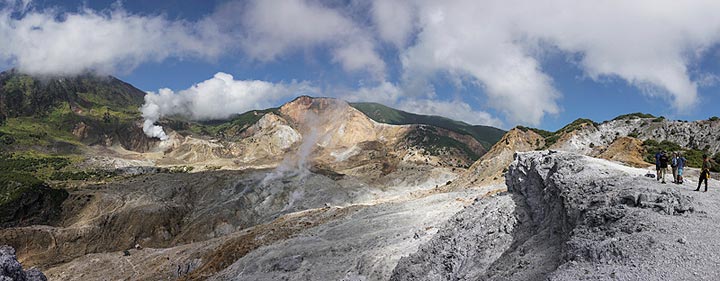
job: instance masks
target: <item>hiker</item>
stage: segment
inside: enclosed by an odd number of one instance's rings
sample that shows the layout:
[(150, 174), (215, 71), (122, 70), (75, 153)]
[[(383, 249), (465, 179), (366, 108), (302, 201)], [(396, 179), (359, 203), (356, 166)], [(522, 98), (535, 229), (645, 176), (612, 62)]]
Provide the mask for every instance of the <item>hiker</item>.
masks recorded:
[(659, 150), (655, 155), (655, 159), (656, 171), (657, 180), (660, 181), (660, 158), (662, 154), (662, 151)]
[(684, 183), (683, 174), (684, 168), (687, 160), (682, 155), (681, 153), (678, 153), (677, 168), (678, 178), (676, 183), (678, 184), (682, 184)]
[(710, 163), (707, 155), (703, 155), (703, 162), (701, 171), (698, 183), (698, 188), (694, 191), (699, 191), (701, 186), (701, 184), (704, 180), (705, 184), (705, 188), (704, 192), (707, 192), (708, 182), (708, 180), (710, 176), (710, 171), (711, 165)]
[(677, 179), (678, 175), (677, 168), (678, 160), (678, 156), (677, 152), (673, 152), (670, 162), (673, 178), (673, 183), (677, 183), (678, 181)]
[(659, 161), (660, 170), (659, 171), (659, 175), (662, 179), (661, 178), (661, 183), (665, 184), (666, 183), (664, 178), (667, 171), (668, 164), (669, 160), (665, 152), (663, 151), (660, 156)]

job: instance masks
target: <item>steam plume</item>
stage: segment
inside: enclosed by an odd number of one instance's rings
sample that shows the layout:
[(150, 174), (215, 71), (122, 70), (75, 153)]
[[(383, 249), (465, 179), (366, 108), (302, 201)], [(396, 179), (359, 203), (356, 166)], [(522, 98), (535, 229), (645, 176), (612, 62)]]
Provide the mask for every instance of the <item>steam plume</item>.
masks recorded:
[(300, 145), (295, 153), (287, 155), (276, 169), (262, 180), (261, 185), (265, 186), (270, 182), (282, 178), (294, 177), (302, 181), (310, 172), (311, 156), (316, 146), (327, 146), (331, 141), (334, 133), (337, 132), (343, 123), (342, 113), (346, 112), (342, 109), (349, 107), (344, 101), (336, 100), (325, 100), (327, 103), (317, 107), (312, 106), (301, 114), (296, 121), (299, 123), (303, 137)]
[(272, 107), (285, 98), (308, 93), (318, 92), (306, 82), (276, 83), (254, 80), (234, 80), (233, 76), (219, 71), (214, 77), (193, 86), (187, 89), (176, 92), (166, 88), (161, 89), (156, 92), (149, 92), (145, 97), (145, 102), (141, 109), (144, 120), (143, 129), (146, 135), (164, 140), (169, 139), (162, 127), (155, 123), (163, 117), (175, 115), (187, 117), (193, 120), (201, 120), (224, 119), (236, 114), (255, 109)]

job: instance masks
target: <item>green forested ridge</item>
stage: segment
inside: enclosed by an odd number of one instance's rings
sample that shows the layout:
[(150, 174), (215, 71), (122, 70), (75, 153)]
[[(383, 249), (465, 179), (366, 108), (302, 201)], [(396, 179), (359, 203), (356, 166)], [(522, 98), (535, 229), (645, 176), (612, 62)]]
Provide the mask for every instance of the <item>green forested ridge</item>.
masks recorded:
[(420, 115), (406, 112), (392, 108), (376, 103), (351, 103), (350, 105), (362, 112), (373, 120), (377, 122), (396, 125), (419, 124), (431, 125), (462, 134), (472, 136), (487, 149), (491, 148), (503, 136), (506, 131), (494, 127), (478, 125), (472, 125), (462, 122), (439, 116)]
[(72, 134), (73, 129), (83, 126), (88, 128), (83, 134), (82, 142), (89, 144), (99, 143), (106, 137), (127, 138), (135, 123), (140, 117), (139, 108), (142, 104), (145, 93), (124, 82), (109, 76), (82, 75), (71, 77), (34, 77), (11, 70), (0, 73), (0, 151), (14, 150), (37, 149), (47, 152), (76, 153), (80, 140)]

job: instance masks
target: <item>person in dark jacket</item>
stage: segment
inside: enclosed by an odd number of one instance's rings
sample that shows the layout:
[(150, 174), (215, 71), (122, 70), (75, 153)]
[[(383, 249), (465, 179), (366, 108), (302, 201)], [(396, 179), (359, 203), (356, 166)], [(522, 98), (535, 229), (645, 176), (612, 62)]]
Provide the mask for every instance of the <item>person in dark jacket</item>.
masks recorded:
[(671, 182), (675, 183), (678, 183), (678, 168), (677, 170), (678, 162), (678, 153), (674, 151), (670, 160), (670, 166), (672, 171), (673, 181)]
[(662, 154), (662, 151), (658, 151), (655, 155), (655, 159), (656, 171), (657, 180), (660, 181), (660, 170), (661, 172), (660, 163), (660, 158)]
[(704, 192), (707, 192), (708, 184), (708, 179), (710, 176), (710, 171), (711, 165), (707, 155), (703, 155), (703, 162), (701, 171), (698, 183), (698, 188), (694, 191), (699, 191), (701, 186), (701, 184), (704, 180), (705, 185), (705, 189)]
[(668, 157), (664, 151), (663, 151), (659, 159), (660, 168), (659, 173), (659, 177), (661, 177), (661, 183), (665, 184), (666, 183), (664, 178), (667, 171), (667, 169), (669, 161)]

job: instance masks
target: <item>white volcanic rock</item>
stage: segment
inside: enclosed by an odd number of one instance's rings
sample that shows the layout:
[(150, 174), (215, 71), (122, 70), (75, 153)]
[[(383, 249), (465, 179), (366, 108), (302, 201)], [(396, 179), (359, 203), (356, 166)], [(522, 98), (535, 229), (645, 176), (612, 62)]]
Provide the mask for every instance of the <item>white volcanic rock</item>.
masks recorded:
[(494, 183), (504, 182), (504, 173), (509, 165), (513, 160), (513, 155), (517, 152), (531, 151), (536, 149), (545, 145), (545, 141), (543, 137), (531, 130), (523, 130), (519, 128), (514, 128), (509, 131), (484, 155), (477, 161), (465, 172), (460, 177), (453, 185), (464, 188), (476, 186), (483, 186)]
[[(652, 179), (643, 176), (648, 170), (627, 167), (604, 160), (563, 152), (521, 152), (509, 168), (506, 179), (509, 192), (476, 202), (446, 222), (438, 233), (416, 253), (402, 259), (394, 270), (391, 280), (703, 280), (716, 280), (720, 275), (713, 262), (701, 262), (718, 259), (720, 246), (714, 242), (720, 237), (715, 228), (720, 219), (719, 208), (714, 202), (720, 198), (718, 191), (703, 193), (691, 191), (694, 186), (663, 185)], [(710, 183), (717, 186), (717, 180)]]
[(616, 138), (633, 134), (637, 134), (637, 138), (641, 140), (653, 139), (659, 142), (666, 140), (676, 143), (683, 147), (702, 149), (706, 148), (713, 154), (720, 152), (720, 121), (705, 121), (707, 120), (689, 122), (647, 118), (629, 118), (605, 122), (596, 126), (585, 126), (560, 139), (557, 143), (549, 148), (589, 155), (593, 150), (591, 146), (606, 146), (612, 143)]

